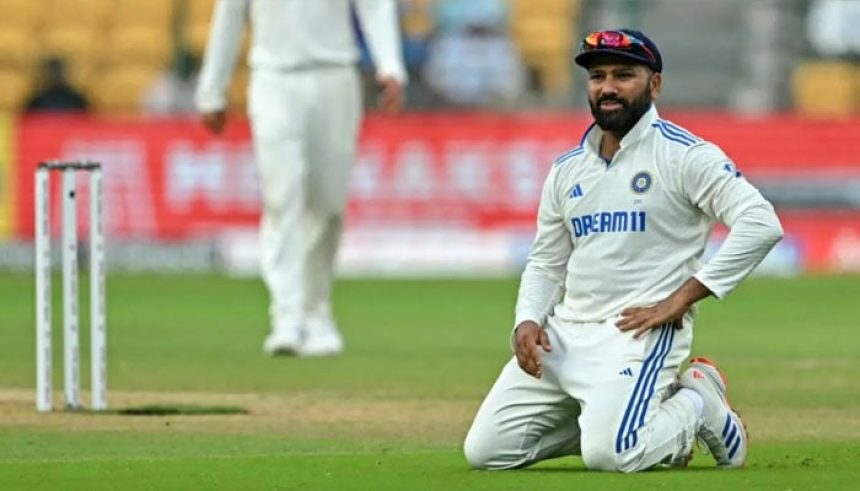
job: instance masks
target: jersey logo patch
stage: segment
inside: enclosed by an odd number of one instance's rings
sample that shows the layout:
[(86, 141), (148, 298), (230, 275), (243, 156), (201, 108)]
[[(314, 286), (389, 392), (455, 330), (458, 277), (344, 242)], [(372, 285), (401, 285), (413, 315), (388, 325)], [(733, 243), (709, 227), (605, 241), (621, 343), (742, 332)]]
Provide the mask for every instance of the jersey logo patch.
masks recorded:
[(644, 171), (639, 171), (633, 178), (631, 182), (631, 188), (635, 193), (642, 194), (646, 192), (650, 189), (652, 182), (652, 178), (649, 173)]
[(736, 177), (740, 177), (743, 175), (731, 161), (724, 163), (723, 169)]
[(569, 198), (573, 198), (582, 197), (583, 193), (581, 186), (578, 182), (571, 190), (569, 197)]
[(619, 372), (619, 375), (633, 377), (634, 375), (632, 371), (629, 367), (628, 367), (623, 370)]

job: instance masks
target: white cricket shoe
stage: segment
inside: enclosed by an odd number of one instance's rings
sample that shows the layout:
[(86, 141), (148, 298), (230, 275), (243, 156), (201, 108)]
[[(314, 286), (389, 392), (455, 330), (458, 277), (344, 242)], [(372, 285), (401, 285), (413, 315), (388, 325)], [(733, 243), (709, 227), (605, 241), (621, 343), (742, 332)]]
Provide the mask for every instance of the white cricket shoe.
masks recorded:
[(296, 352), (301, 357), (312, 357), (335, 356), (341, 354), (344, 349), (344, 341), (338, 329), (332, 320), (328, 319), (310, 319), (307, 324), (304, 337)]
[(732, 409), (726, 397), (726, 379), (715, 363), (706, 358), (692, 358), (690, 362), (690, 366), (680, 377), (681, 386), (694, 390), (701, 396), (704, 403), (703, 421), (696, 435), (708, 448), (719, 466), (726, 468), (742, 467), (746, 460), (748, 441), (745, 425), (738, 414)]
[(293, 356), (298, 354), (298, 349), (302, 343), (302, 339), (300, 331), (296, 329), (283, 329), (273, 331), (264, 342), (263, 349), (264, 353), (270, 356)]
[[(693, 457), (696, 440), (695, 429), (692, 434), (683, 433), (680, 439), (683, 443), (683, 447), (677, 455), (662, 462), (659, 466), (665, 468), (680, 468), (687, 467)], [(665, 398), (674, 397), (682, 387), (678, 375), (675, 380), (669, 387)]]

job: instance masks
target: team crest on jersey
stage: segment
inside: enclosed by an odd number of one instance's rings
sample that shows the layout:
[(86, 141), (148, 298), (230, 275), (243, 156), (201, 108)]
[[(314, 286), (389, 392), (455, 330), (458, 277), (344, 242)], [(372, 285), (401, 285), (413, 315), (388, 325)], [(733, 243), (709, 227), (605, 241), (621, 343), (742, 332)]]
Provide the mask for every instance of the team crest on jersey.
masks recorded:
[(642, 194), (646, 192), (650, 189), (652, 182), (652, 178), (649, 173), (644, 171), (639, 171), (633, 178), (631, 182), (631, 188), (635, 193)]

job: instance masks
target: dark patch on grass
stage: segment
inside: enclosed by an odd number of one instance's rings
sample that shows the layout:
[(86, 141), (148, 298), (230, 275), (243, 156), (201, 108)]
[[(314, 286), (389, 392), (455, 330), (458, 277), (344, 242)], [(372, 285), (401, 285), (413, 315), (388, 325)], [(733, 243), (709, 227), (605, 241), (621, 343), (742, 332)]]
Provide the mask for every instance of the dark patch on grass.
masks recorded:
[(163, 404), (154, 404), (141, 406), (131, 407), (108, 411), (109, 414), (113, 414), (139, 416), (163, 416), (186, 415), (242, 415), (249, 414), (249, 411), (245, 408), (233, 406), (204, 406), (179, 404), (175, 405)]

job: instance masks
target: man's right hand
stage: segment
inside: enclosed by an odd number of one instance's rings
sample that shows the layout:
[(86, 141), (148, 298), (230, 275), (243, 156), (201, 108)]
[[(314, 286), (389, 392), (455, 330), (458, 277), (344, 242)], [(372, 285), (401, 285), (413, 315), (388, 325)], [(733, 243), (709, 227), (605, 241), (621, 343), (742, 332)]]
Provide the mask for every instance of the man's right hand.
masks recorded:
[(223, 132), (227, 118), (226, 111), (222, 110), (221, 111), (217, 111), (202, 113), (201, 117), (201, 121), (204, 127), (214, 134), (219, 135)]
[(381, 90), (379, 96), (379, 105), (386, 114), (391, 115), (397, 115), (402, 109), (404, 101), (403, 84), (395, 78), (390, 76), (379, 76), (377, 80)]
[(519, 365), (526, 373), (540, 379), (543, 372), (538, 346), (546, 352), (550, 352), (551, 348), (546, 331), (533, 321), (525, 321), (518, 325), (515, 331), (516, 357)]

